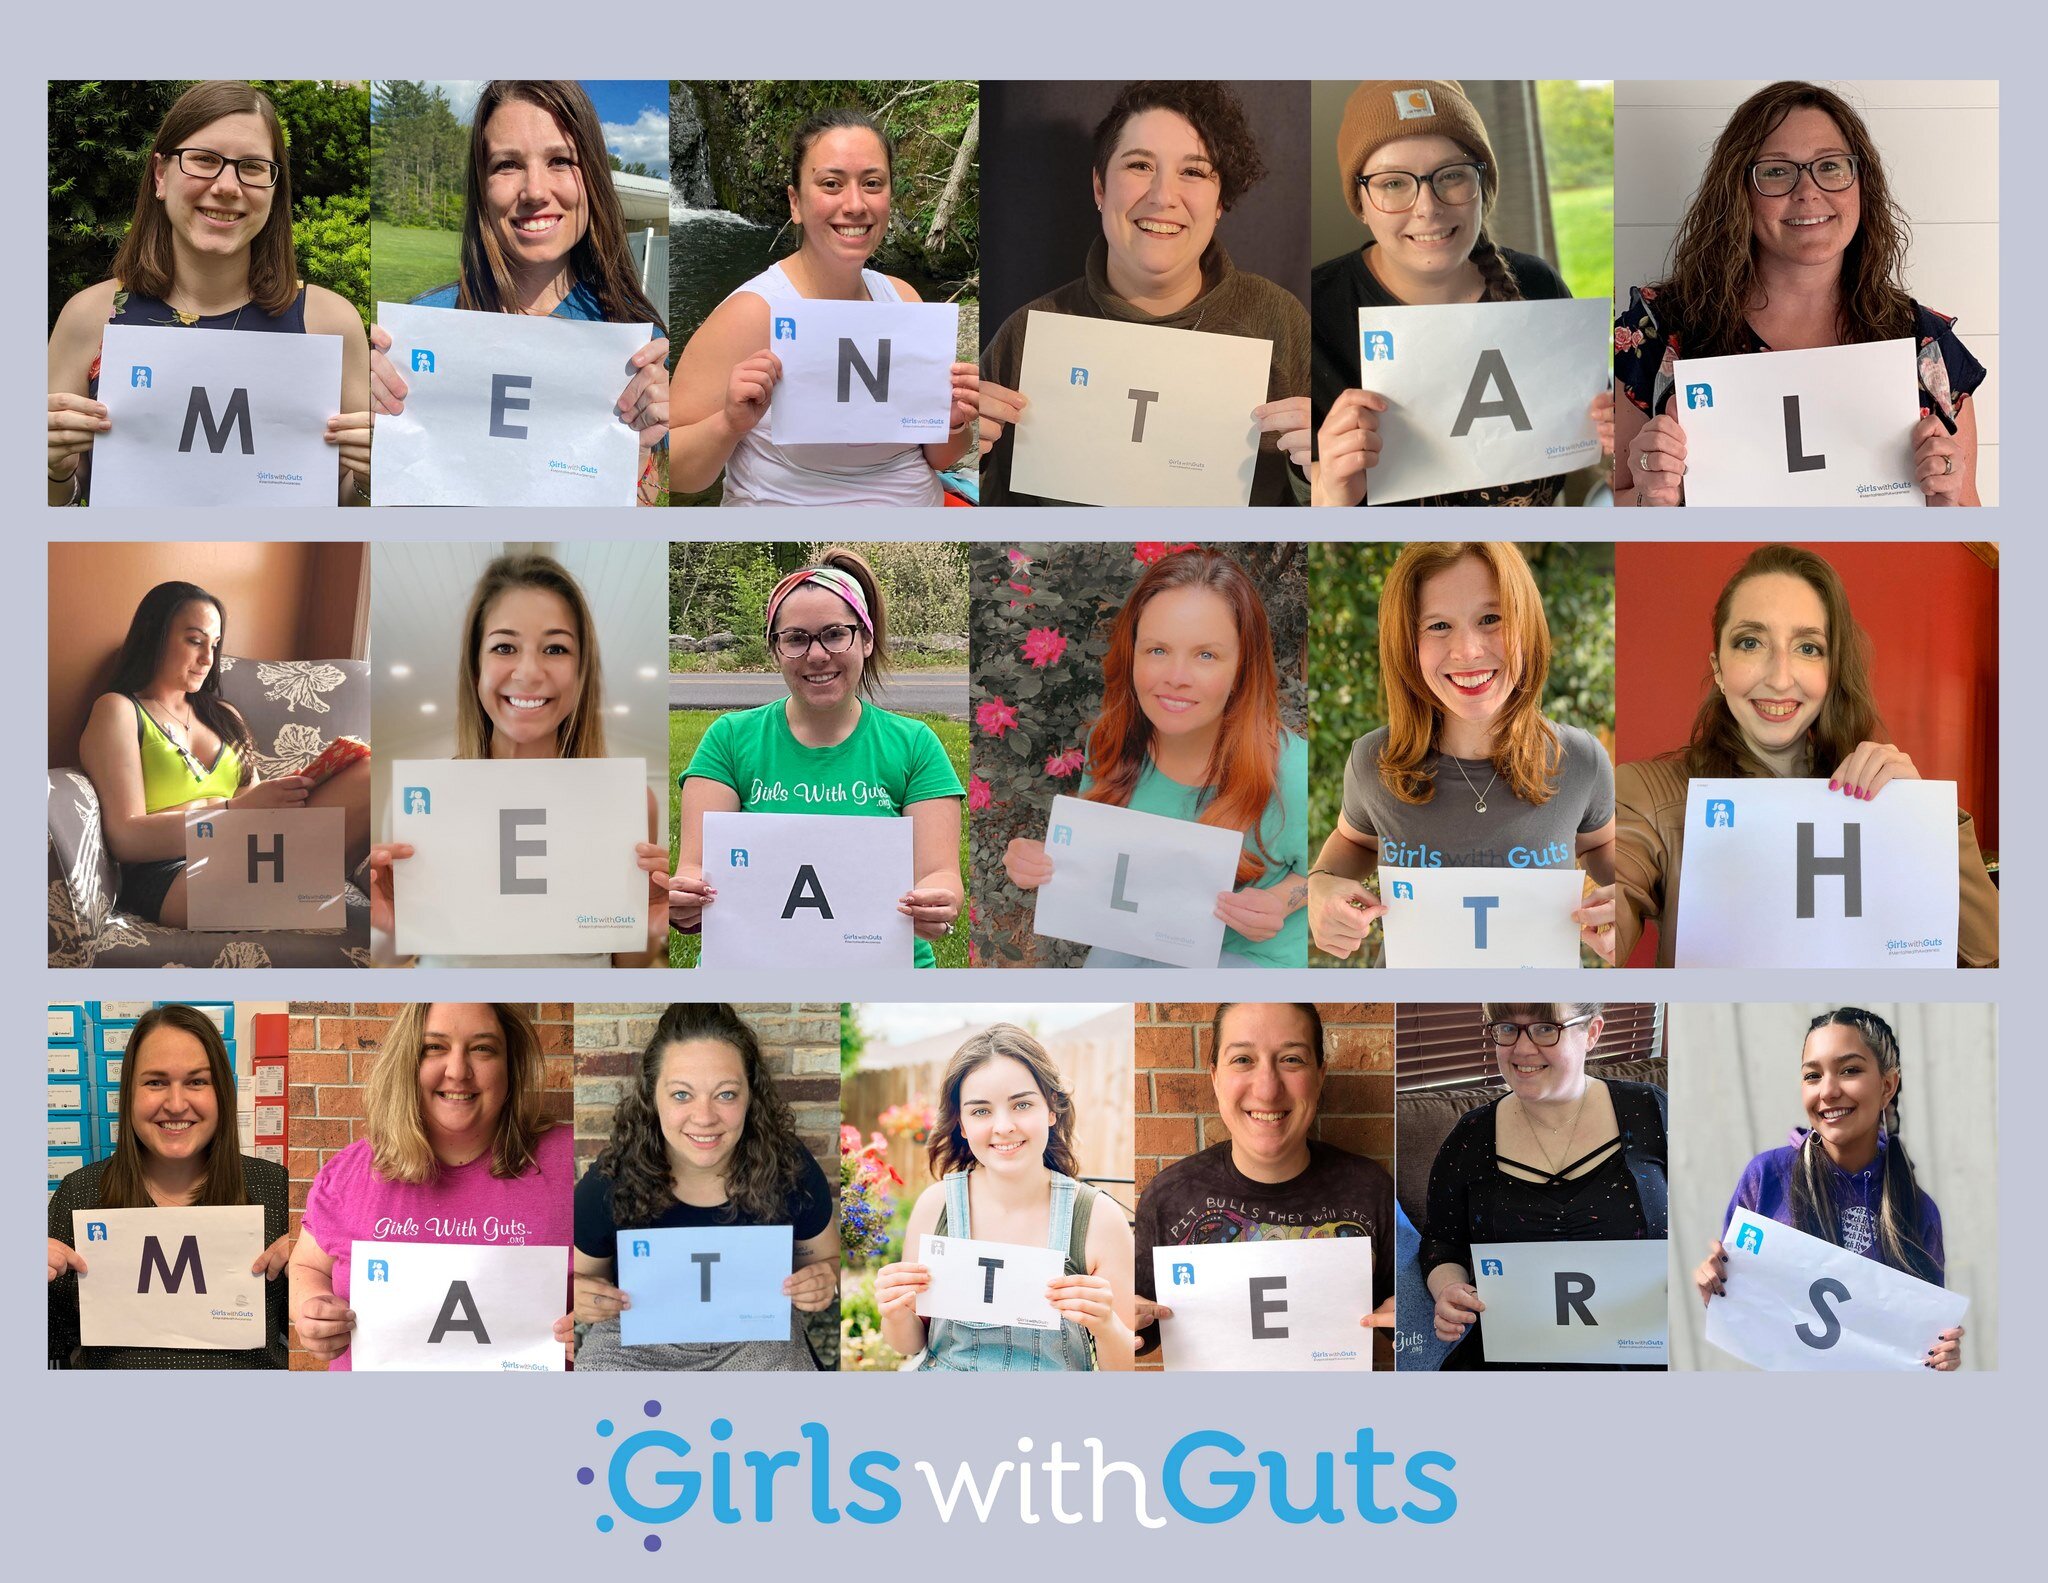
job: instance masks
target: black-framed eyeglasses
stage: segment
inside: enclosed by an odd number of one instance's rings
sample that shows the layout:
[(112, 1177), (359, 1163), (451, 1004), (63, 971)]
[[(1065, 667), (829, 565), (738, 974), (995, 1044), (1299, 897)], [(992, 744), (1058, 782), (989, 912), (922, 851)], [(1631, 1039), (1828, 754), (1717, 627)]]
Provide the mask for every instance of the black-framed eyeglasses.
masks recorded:
[(1826, 192), (1843, 192), (1857, 183), (1860, 162), (1857, 155), (1834, 154), (1803, 162), (1781, 159), (1770, 159), (1753, 162), (1749, 169), (1751, 184), (1760, 195), (1777, 197), (1790, 195), (1797, 187), (1802, 172), (1809, 174), (1817, 188)]
[(1547, 1021), (1524, 1023), (1503, 1020), (1481, 1024), (1484, 1034), (1496, 1046), (1502, 1048), (1512, 1047), (1525, 1032), (1537, 1048), (1556, 1047), (1566, 1028), (1590, 1022), (1595, 1014), (1583, 1014), (1561, 1022)]
[(1454, 206), (1469, 203), (1479, 196), (1483, 188), (1483, 174), (1488, 167), (1483, 161), (1454, 162), (1426, 174), (1392, 170), (1376, 172), (1357, 177), (1358, 184), (1364, 188), (1373, 207), (1383, 213), (1403, 213), (1413, 207), (1425, 182), (1430, 186), (1439, 202)]
[(231, 160), (217, 151), (198, 147), (182, 147), (169, 151), (185, 174), (199, 179), (212, 180), (218, 177), (224, 167), (232, 165), (242, 186), (250, 188), (268, 188), (276, 186), (282, 167), (274, 161), (252, 157)]
[(828, 655), (847, 652), (853, 645), (857, 635), (857, 628), (842, 624), (830, 624), (813, 633), (800, 628), (778, 629), (772, 636), (777, 651), (782, 657), (795, 660), (805, 658), (814, 642), (820, 645)]

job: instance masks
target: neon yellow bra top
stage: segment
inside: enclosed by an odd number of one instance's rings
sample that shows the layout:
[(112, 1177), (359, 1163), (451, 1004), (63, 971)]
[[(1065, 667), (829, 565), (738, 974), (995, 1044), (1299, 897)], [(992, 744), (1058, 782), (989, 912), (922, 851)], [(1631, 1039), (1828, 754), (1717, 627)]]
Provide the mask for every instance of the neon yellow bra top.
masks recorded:
[(179, 748), (143, 706), (131, 697), (138, 716), (138, 733), (146, 811), (151, 814), (208, 797), (231, 798), (240, 787), (243, 767), (238, 751), (224, 740), (211, 767), (202, 771), (195, 758)]

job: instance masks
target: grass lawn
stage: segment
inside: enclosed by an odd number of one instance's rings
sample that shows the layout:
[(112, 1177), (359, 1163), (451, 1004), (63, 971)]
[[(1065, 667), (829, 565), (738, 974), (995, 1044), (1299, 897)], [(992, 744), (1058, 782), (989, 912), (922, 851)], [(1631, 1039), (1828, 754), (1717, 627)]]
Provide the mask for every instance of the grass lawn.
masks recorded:
[(1552, 193), (1551, 200), (1559, 254), (1557, 265), (1575, 298), (1611, 299), (1613, 291), (1613, 190), (1611, 186)]
[[(670, 778), (668, 821), (671, 832), (677, 831), (680, 817), (680, 775), (717, 712), (711, 711), (672, 710), (668, 714)], [(929, 725), (938, 736), (963, 787), (967, 784), (969, 743), (967, 723), (932, 714), (911, 715)], [(952, 935), (933, 943), (939, 968), (967, 967), (968, 931), (964, 912)], [(701, 943), (696, 935), (670, 934), (670, 966), (678, 968), (697, 967)], [(968, 868), (967, 821), (963, 816), (960, 864), (963, 880)]]
[(405, 303), (430, 290), (454, 282), (459, 272), (459, 235), (455, 232), (393, 226), (372, 222), (372, 300)]

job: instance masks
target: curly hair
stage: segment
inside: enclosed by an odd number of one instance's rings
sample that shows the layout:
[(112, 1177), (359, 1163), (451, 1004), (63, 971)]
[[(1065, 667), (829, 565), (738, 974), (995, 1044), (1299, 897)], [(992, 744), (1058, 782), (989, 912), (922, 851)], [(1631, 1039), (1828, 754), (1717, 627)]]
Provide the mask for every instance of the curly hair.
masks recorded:
[[(1777, 544), (1759, 547), (1746, 558), (1721, 591), (1712, 613), (1712, 652), (1718, 657), (1737, 589), (1749, 579), (1769, 575), (1793, 576), (1807, 583), (1818, 596), (1825, 614), (1829, 690), (1809, 735), (1816, 765), (1831, 767), (1842, 762), (1861, 742), (1883, 740), (1883, 728), (1869, 681), (1869, 640), (1851, 612), (1846, 591), (1834, 568), (1818, 554), (1799, 547)], [(1689, 777), (1767, 777), (1776, 773), (1751, 750), (1711, 673), (1686, 747), (1677, 751)]]
[(1686, 326), (1685, 357), (1723, 355), (1750, 350), (1747, 316), (1763, 295), (1755, 255), (1749, 171), (1771, 133), (1797, 108), (1815, 108), (1832, 117), (1857, 165), (1860, 212), (1858, 228), (1843, 255), (1837, 333), (1842, 345), (1911, 336), (1915, 321), (1912, 302), (1902, 283), (1910, 233), (1907, 218), (1891, 192), (1878, 151), (1862, 118), (1838, 93), (1810, 82), (1780, 81), (1760, 90), (1735, 109), (1715, 143), (1674, 242), (1670, 274), (1655, 290), (1673, 304), (1673, 322)]
[(1081, 1170), (1073, 1144), (1075, 1113), (1072, 1096), (1042, 1045), (1026, 1029), (1000, 1022), (963, 1043), (950, 1060), (943, 1075), (937, 1119), (930, 1134), (927, 1151), (931, 1175), (937, 1180), (954, 1171), (972, 1170), (976, 1163), (961, 1127), (961, 1088), (970, 1073), (993, 1060), (1006, 1057), (1026, 1065), (1047, 1103), (1050, 1119), (1043, 1163), (1051, 1170), (1077, 1179)]
[(803, 1176), (806, 1153), (789, 1107), (777, 1091), (754, 1032), (730, 1005), (719, 1003), (680, 1003), (667, 1006), (613, 1115), (611, 1136), (591, 1167), (611, 1181), (613, 1223), (620, 1228), (653, 1225), (676, 1201), (672, 1183), (674, 1167), (661, 1125), (657, 1094), (666, 1055), (673, 1045), (706, 1040), (726, 1044), (741, 1058), (748, 1096), (741, 1136), (726, 1164), (726, 1220), (770, 1225), (787, 1221), (789, 1200)]
[(1221, 209), (1227, 213), (1267, 172), (1254, 130), (1240, 100), (1226, 83), (1211, 81), (1142, 81), (1126, 84), (1094, 131), (1093, 165), (1097, 176), (1105, 180), (1124, 127), (1131, 118), (1151, 110), (1166, 110), (1178, 115), (1193, 127), (1218, 175)]

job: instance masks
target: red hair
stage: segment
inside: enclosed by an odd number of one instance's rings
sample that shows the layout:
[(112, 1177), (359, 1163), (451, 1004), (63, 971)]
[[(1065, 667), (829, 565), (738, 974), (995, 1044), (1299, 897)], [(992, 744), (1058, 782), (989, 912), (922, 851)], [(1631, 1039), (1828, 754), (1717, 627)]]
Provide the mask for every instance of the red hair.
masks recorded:
[(1147, 762), (1153, 727), (1139, 706), (1133, 675), (1138, 625), (1145, 606), (1163, 591), (1200, 586), (1217, 593), (1231, 608), (1240, 647), (1238, 672), (1224, 710), (1204, 782), (1214, 792), (1197, 822), (1248, 834), (1250, 848), (1240, 855), (1236, 883), (1246, 885), (1262, 877), (1273, 861), (1259, 840), (1258, 828), (1277, 787), (1281, 737), (1278, 679), (1269, 624), (1260, 595), (1244, 570), (1232, 559), (1216, 551), (1196, 548), (1171, 553), (1151, 564), (1117, 613), (1104, 658), (1104, 703), (1088, 741), (1088, 799), (1127, 807)]

